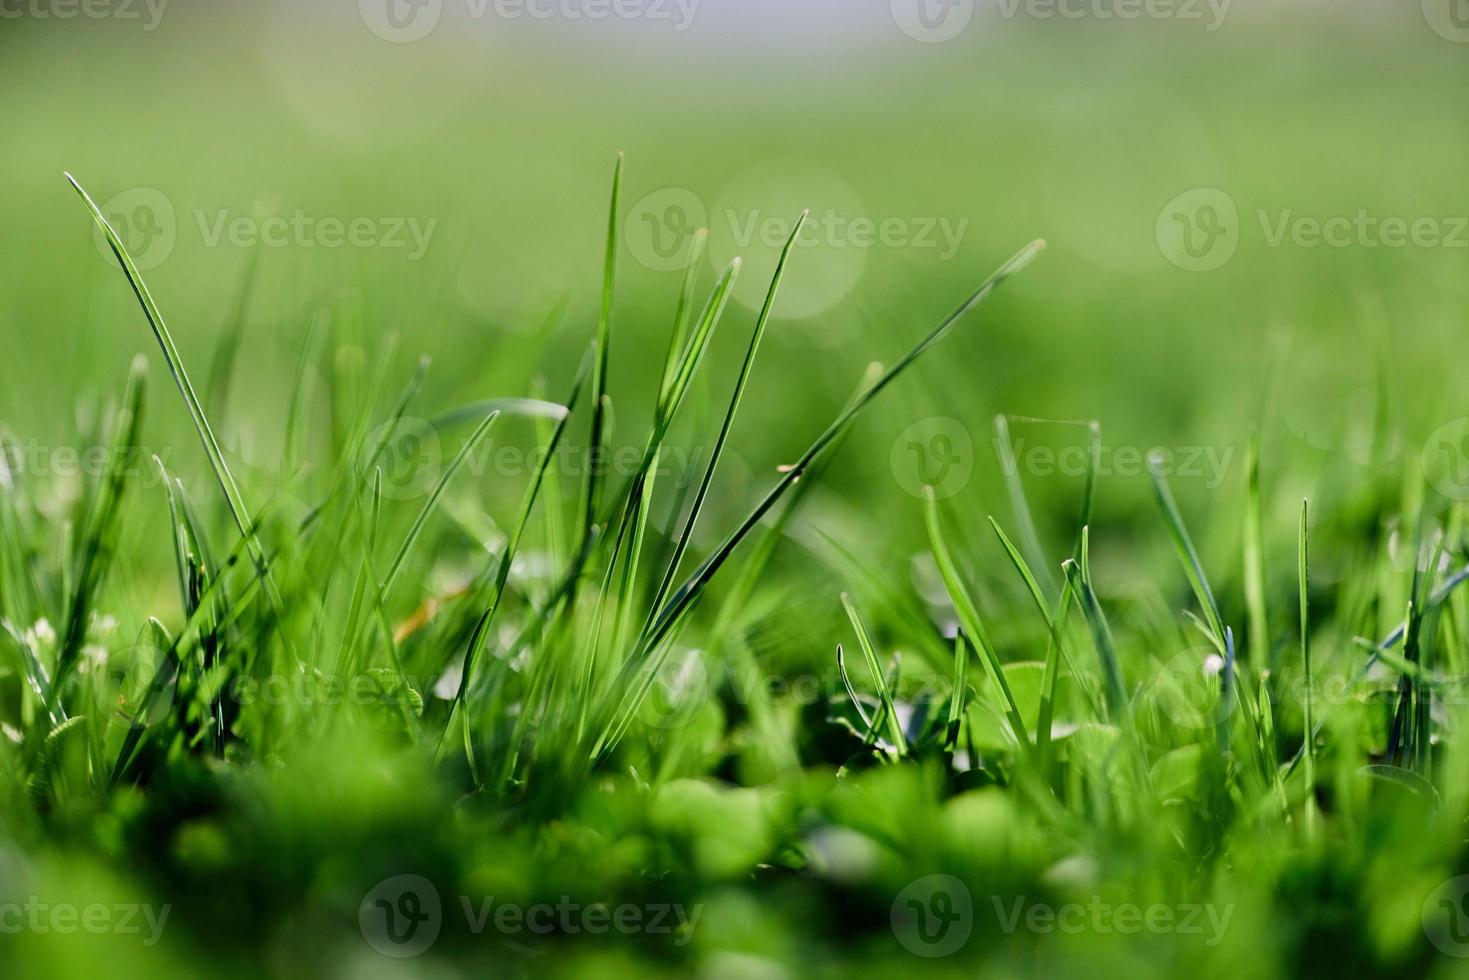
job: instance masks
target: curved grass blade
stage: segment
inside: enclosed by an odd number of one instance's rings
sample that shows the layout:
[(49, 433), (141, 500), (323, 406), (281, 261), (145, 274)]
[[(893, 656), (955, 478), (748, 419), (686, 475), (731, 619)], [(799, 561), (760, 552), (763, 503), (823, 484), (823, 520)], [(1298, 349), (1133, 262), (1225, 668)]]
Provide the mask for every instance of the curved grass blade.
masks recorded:
[(1000, 692), (1003, 699), (1002, 707), (1006, 714), (1016, 737), (1027, 752), (1034, 753), (1034, 748), (1000, 661), (976, 608), (964, 587), (944, 539), (939, 521), (938, 506), (934, 495), (929, 493), (926, 501), (925, 516), (931, 550), (961, 625), (975, 643), (988, 670), (990, 678)]
[(1102, 669), (1109, 712), (1113, 719), (1122, 717), (1126, 712), (1128, 697), (1124, 678), (1108, 622), (1086, 574), (1086, 552), (1084, 547), (1082, 564), (1069, 559), (1062, 564), (1072, 590), (1078, 597), (1084, 614), (1091, 628)]
[(248, 509), (194, 389), (177, 348), (158, 307), (124, 244), (93, 200), (70, 173), (65, 177), (81, 197), (101, 230), (138, 299), (183, 399), (240, 534), (249, 537), (250, 555), (262, 577), (273, 605), (281, 612), (284, 608), (263, 548), (249, 533)]
[(843, 592), (841, 602), (856, 633), (882, 707), (882, 712), (888, 723), (889, 732), (896, 754), (900, 758), (907, 754), (907, 744), (891, 693), (884, 678), (879, 661), (866, 629), (849, 595)]

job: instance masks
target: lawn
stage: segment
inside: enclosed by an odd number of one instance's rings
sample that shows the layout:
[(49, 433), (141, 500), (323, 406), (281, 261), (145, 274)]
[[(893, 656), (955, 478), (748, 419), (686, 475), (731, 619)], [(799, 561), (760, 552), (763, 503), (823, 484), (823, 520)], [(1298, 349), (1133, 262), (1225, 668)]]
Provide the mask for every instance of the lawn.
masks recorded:
[(684, 2), (189, 4), (32, 0), (0, 11), (4, 230), (0, 253), (0, 975), (149, 977), (794, 976), (1455, 976), (1468, 956), (1469, 403), (1456, 373), (1469, 357), (1469, 135), (1461, 109), (1469, 35), (1454, 0), (1383, 10), (1366, 3)]

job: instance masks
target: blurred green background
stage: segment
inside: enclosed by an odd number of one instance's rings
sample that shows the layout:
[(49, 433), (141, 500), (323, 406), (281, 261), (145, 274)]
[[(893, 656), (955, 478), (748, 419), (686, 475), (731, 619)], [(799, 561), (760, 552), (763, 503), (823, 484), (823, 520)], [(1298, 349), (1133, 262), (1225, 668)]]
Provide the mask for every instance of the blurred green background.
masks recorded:
[[(804, 207), (814, 218), (797, 251), (700, 542), (710, 541), (750, 506), (847, 398), (870, 361), (891, 362), (994, 268), (1035, 238), (1049, 249), (863, 419), (813, 499), (812, 521), (898, 584), (922, 543), (917, 486), (902, 462), (905, 431), (938, 418), (969, 475), (952, 487), (979, 568), (998, 555), (980, 523), (1005, 506), (991, 420), (997, 415), (1099, 421), (1113, 465), (1098, 489), (1098, 576), (1123, 597), (1142, 585), (1170, 548), (1137, 457), (1160, 447), (1199, 463), (1173, 477), (1206, 553), (1234, 554), (1246, 444), (1258, 427), (1267, 475), (1267, 545), (1287, 581), (1298, 500), (1309, 494), (1325, 523), (1359, 520), (1352, 506), (1363, 488), (1442, 463), (1433, 434), (1469, 412), (1459, 371), (1469, 353), (1469, 22), (1453, 0), (1396, 3), (1237, 0), (1223, 9), (1179, 3), (1171, 15), (1118, 17), (1123, 2), (1062, 3), (1081, 17), (1048, 16), (1043, 1), (713, 0), (632, 6), (646, 15), (550, 18), (469, 0), (286, 3), (173, 2), (76, 8), (63, 0), (0, 1), (0, 422), (25, 444), (76, 445), (79, 420), (121, 389), (129, 361), (140, 350), (162, 370), (134, 300), (61, 173), (71, 171), (124, 231), (196, 377), (206, 372), (257, 262), (221, 430), (232, 459), (257, 488), (277, 458), (294, 366), (313, 316), (357, 332), (363, 362), (406, 378), (420, 355), (433, 357), (424, 411), (566, 387), (595, 328), (605, 213), (614, 156), (627, 157), (611, 389), (619, 400), (617, 443), (638, 445), (681, 277), (669, 253), (699, 223), (711, 228), (706, 284), (737, 253), (746, 259), (700, 399), (719, 412), (786, 227)], [(124, 632), (169, 601), (165, 513), (158, 497), (135, 494), (116, 592)], [(333, 808), (416, 807), (395, 772), (341, 778), (360, 798), (294, 785), (264, 795), (300, 813), (261, 819), (286, 839), (253, 841), (260, 859), (331, 844), (289, 838)], [(1013, 424), (1044, 540), (1068, 542), (1082, 480), (1034, 453), (1081, 445), (1076, 428), (1029, 422)], [(761, 639), (773, 664), (824, 663), (816, 624), (835, 624), (837, 587), (811, 576), (783, 580), (782, 629)], [(204, 457), (180, 405), (158, 384), (143, 442), (206, 488)], [(802, 959), (732, 890), (716, 932), (717, 949)], [(388, 852), (393, 818), (340, 843), (339, 861)], [(706, 806), (738, 825), (742, 806), (768, 806), (799, 825), (803, 800), (723, 799)], [(1008, 825), (1005, 813), (931, 815), (945, 835)], [(1007, 835), (977, 866), (1027, 865), (1025, 832)], [(282, 973), (300, 969), (310, 924), (279, 939)], [(248, 915), (278, 881), (233, 894), (223, 916)], [(421, 810), (397, 815), (420, 829), (446, 801), (423, 788)], [(41, 870), (81, 891), (106, 892), (82, 870)], [(393, 975), (382, 962), (335, 959), (344, 975)], [(522, 487), (482, 482), (474, 491), (512, 507)], [(1310, 223), (1347, 219), (1335, 241), (1314, 241)], [(1437, 486), (1469, 493), (1453, 470), (1428, 474)], [(557, 860), (569, 880), (583, 868), (570, 844)], [(769, 961), (711, 960), (737, 976)], [(446, 842), (402, 846), (409, 854), (442, 856)], [(1217, 571), (1221, 592), (1237, 591), (1237, 572)], [(1393, 246), (1386, 219), (1413, 229)]]

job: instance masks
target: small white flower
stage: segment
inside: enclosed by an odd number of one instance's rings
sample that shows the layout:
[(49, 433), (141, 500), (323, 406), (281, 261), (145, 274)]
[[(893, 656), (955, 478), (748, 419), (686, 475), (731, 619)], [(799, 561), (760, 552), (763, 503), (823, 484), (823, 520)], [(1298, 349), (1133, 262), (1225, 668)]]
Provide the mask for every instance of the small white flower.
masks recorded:
[(85, 673), (105, 668), (109, 655), (107, 649), (99, 645), (88, 645), (83, 647), (78, 669)]
[(33, 645), (51, 647), (55, 645), (56, 635), (49, 621), (45, 618), (38, 619), (32, 628), (27, 634)]
[(1206, 659), (1203, 665), (1203, 671), (1204, 675), (1209, 677), (1218, 676), (1223, 670), (1225, 666), (1225, 660), (1217, 654), (1213, 654)]

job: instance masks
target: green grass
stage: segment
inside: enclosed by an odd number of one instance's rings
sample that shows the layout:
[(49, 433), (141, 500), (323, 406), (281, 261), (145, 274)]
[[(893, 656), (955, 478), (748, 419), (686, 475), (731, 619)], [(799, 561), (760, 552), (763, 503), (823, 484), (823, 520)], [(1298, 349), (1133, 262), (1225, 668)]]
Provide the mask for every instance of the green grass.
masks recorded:
[[(1162, 464), (1150, 459), (1152, 487), (1128, 486), (1144, 519), (1097, 506), (1105, 425), (1085, 423), (1087, 473), (1039, 493), (1002, 415), (995, 445), (1006, 511), (988, 515), (983, 497), (889, 494), (925, 534), (909, 567), (893, 568), (880, 522), (836, 523), (828, 472), (853, 450), (888, 457), (866, 432), (932, 381), (943, 350), (993, 343), (992, 295), (1040, 255), (1036, 241), (970, 288), (948, 316), (883, 350), (834, 414), (806, 391), (786, 391), (782, 423), (805, 450), (777, 457), (743, 411), (772, 351), (765, 337), (802, 265), (797, 219), (754, 316), (737, 315), (738, 258), (706, 284), (696, 235), (677, 294), (661, 304), (667, 352), (636, 391), (616, 385), (624, 315), (616, 301), (625, 164), (617, 159), (597, 318), (568, 361), (522, 365), (524, 387), (460, 402), (437, 394), (429, 365), (365, 356), (346, 309), (300, 345), (278, 467), (237, 476), (225, 453), (215, 391), (242, 388), (228, 367), (251, 338), (226, 331), (203, 399), (189, 379), (204, 355), (180, 347), (120, 235), (73, 180), (119, 265), (109, 289), (129, 287), (181, 400), (149, 394), (142, 361), (115, 365), (117, 405), (83, 439), (109, 462), (70, 497), (26, 473), (0, 472), (0, 901), (170, 905), (162, 940), (30, 930), (0, 938), (20, 975), (107, 968), (122, 976), (514, 973), (519, 975), (1270, 975), (1423, 973), (1456, 937), (1458, 909), (1435, 891), (1466, 869), (1463, 826), (1469, 807), (1460, 677), (1467, 620), (1461, 505), (1425, 492), (1415, 458), (1282, 523), (1278, 504), (1296, 491), (1254, 441), (1225, 506), (1175, 495)], [(471, 906), (490, 897), (502, 903), (697, 908), (679, 929), (595, 936), (567, 928), (475, 930)], [(410, 962), (383, 958), (367, 936), (374, 888), (403, 874), (424, 876), (443, 899), (437, 942)], [(149, 467), (130, 466), (147, 412), (185, 416), (205, 454)], [(1173, 926), (1061, 928), (1009, 915), (1012, 908), (1164, 908)], [(572, 471), (556, 451), (610, 452), (631, 445), (625, 466)], [(509, 482), (482, 467), (503, 447), (538, 461)], [(681, 485), (659, 467), (687, 447), (696, 462)], [(847, 669), (854, 639), (865, 669)]]

